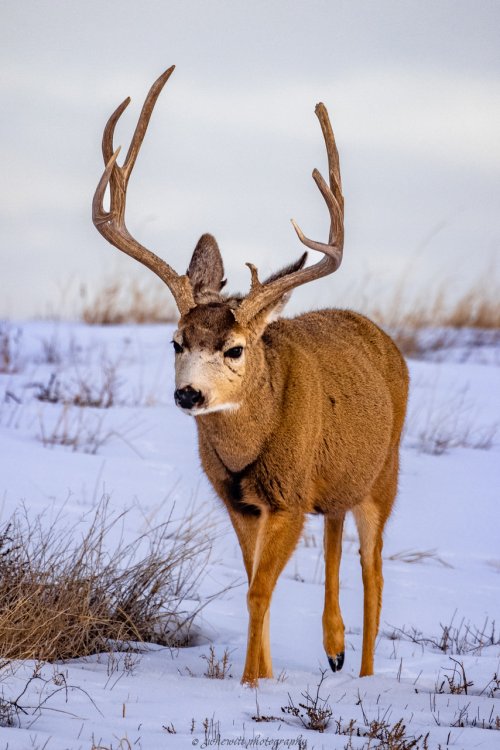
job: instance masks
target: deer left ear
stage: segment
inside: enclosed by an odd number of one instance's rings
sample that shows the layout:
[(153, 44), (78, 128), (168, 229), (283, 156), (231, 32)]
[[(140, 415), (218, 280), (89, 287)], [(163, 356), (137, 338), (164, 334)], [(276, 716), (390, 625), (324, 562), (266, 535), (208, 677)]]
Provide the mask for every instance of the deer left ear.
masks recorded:
[[(292, 290), (286, 292), (269, 304), (261, 309), (253, 315), (247, 323), (255, 335), (260, 336), (268, 325), (279, 317), (291, 296)], [(298, 271), (302, 269), (307, 259), (307, 252), (305, 252), (298, 260), (273, 274), (264, 281), (262, 285), (264, 287), (276, 280)], [(233, 313), (238, 323), (238, 309), (236, 308)], [(252, 272), (252, 278), (257, 269), (248, 264), (251, 268)], [(245, 298), (241, 298), (240, 304), (245, 302)]]
[(266, 329), (268, 325), (279, 318), (283, 310), (291, 295), (290, 294), (286, 294), (275, 303), (261, 310), (258, 314), (253, 317), (248, 326), (256, 337), (260, 337)]
[[(273, 274), (264, 281), (264, 285), (268, 284), (279, 278), (283, 277), (300, 270), (303, 268), (307, 259), (307, 252), (304, 252), (298, 260)], [(292, 289), (281, 297), (275, 305), (271, 305), (269, 309), (263, 311), (267, 313), (267, 322), (269, 323), (278, 318), (288, 302), (292, 293)]]
[(189, 278), (193, 289), (194, 298), (197, 303), (212, 301), (219, 298), (219, 293), (225, 284), (223, 262), (218, 245), (214, 237), (209, 234), (204, 234), (200, 238), (193, 253), (187, 272)]

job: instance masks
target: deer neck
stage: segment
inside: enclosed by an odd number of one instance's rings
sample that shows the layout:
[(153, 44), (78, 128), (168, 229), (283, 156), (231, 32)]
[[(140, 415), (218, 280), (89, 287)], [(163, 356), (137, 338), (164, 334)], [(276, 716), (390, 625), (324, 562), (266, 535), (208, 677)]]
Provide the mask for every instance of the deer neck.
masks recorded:
[(239, 472), (258, 458), (265, 443), (276, 428), (279, 421), (280, 405), (284, 395), (284, 376), (278, 358), (270, 358), (263, 344), (260, 344), (252, 366), (247, 374), (246, 386), (242, 394), (239, 408), (231, 411), (222, 411), (196, 417), (200, 442), (208, 443), (228, 470), (232, 472)]

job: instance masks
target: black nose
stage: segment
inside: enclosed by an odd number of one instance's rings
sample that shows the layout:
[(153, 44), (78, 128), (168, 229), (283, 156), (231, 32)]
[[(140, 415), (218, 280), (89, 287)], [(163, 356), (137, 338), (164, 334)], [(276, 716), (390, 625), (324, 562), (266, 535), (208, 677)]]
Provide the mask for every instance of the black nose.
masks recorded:
[(175, 391), (174, 396), (176, 404), (182, 408), (187, 409), (191, 409), (196, 404), (201, 403), (203, 399), (201, 391), (195, 389), (190, 386), (182, 388)]

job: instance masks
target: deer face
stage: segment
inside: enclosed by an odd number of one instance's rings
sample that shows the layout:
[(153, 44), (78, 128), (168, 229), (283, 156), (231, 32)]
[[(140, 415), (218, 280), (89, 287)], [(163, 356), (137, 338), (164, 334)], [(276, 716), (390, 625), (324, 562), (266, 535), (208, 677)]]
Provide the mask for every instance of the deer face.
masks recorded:
[(177, 405), (186, 412), (195, 416), (217, 411), (238, 409), (242, 399), (248, 358), (247, 347), (249, 341), (248, 336), (237, 323), (230, 305), (224, 301), (198, 305), (182, 317), (173, 337), (173, 343), (175, 351), (175, 400)]
[[(201, 237), (191, 259), (187, 275), (193, 294), (194, 306), (182, 314), (174, 337), (176, 386), (174, 396), (176, 404), (187, 413), (196, 416), (218, 411), (233, 411), (239, 408), (255, 380), (262, 357), (261, 336), (270, 321), (280, 313), (289, 297), (288, 293), (280, 294), (263, 306), (252, 309), (249, 314), (244, 311), (250, 296), (225, 297), (220, 293), (225, 283), (223, 263), (217, 243), (211, 235), (206, 234)], [(303, 266), (306, 258), (305, 253), (297, 262), (275, 274), (264, 285), (300, 270)]]
[(211, 235), (202, 235), (195, 249), (187, 273), (196, 305), (181, 315), (174, 337), (176, 387), (174, 395), (176, 404), (188, 414), (197, 415), (218, 411), (238, 409), (240, 405), (247, 358), (246, 353), (247, 338), (237, 322), (231, 304), (219, 294), (225, 283), (223, 263), (217, 243)]

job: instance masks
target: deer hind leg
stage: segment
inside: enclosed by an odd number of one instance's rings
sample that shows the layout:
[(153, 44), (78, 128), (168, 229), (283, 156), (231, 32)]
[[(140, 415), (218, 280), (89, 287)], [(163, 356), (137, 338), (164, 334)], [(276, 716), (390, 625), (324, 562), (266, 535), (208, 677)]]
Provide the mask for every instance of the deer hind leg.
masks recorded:
[(303, 526), (304, 516), (295, 510), (293, 513), (288, 511), (262, 512), (254, 562), (247, 600), (249, 613), (248, 641), (246, 659), (242, 682), (255, 686), (260, 672), (262, 650), (268, 642), (268, 634), (264, 633), (266, 620), (269, 616), (269, 609), (272, 594), (280, 574), (296, 546)]
[(379, 626), (382, 601), (383, 580), (382, 565), (383, 529), (392, 509), (397, 490), (398, 462), (398, 446), (389, 456), (383, 469), (375, 483), (370, 494), (353, 511), (359, 533), (363, 584), (364, 588), (364, 616), (362, 660), (360, 676), (373, 675), (373, 662), (375, 641)]
[[(249, 585), (251, 581), (254, 568), (254, 561), (257, 551), (257, 540), (261, 523), (261, 517), (250, 514), (245, 514), (231, 510), (229, 512), (231, 520), (239, 541)], [(268, 678), (273, 676), (273, 672), (270, 645), (270, 611), (268, 607), (264, 619), (262, 633), (261, 646), (259, 658), (259, 670), (258, 677)]]
[(338, 517), (325, 515), (324, 526), (325, 579), (325, 596), (323, 616), (322, 620), (323, 626), (323, 643), (331, 669), (335, 672), (341, 670), (344, 662), (344, 627), (339, 604), (339, 571), (342, 548), (342, 534), (345, 515)]
[(382, 538), (383, 524), (381, 523), (380, 512), (370, 495), (365, 500), (353, 509), (359, 535), (363, 585), (364, 591), (364, 613), (362, 658), (360, 676), (373, 675), (373, 666), (375, 641), (378, 629), (381, 605), (383, 581), (382, 574)]

